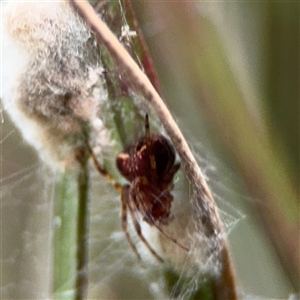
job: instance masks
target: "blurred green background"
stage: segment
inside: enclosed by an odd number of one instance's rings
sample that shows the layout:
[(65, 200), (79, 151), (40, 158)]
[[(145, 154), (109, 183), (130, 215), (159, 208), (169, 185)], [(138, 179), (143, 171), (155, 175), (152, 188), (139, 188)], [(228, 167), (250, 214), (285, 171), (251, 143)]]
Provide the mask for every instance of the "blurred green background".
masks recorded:
[[(169, 2), (137, 1), (133, 4), (160, 79), (162, 94), (197, 156), (202, 157), (216, 167), (218, 176), (212, 175), (209, 183), (220, 197), (233, 206), (245, 216), (232, 231), (229, 237), (238, 274), (238, 278), (246, 294), (258, 295), (270, 299), (286, 299), (290, 293), (299, 292), (299, 70), (299, 2)], [(1, 128), (1, 225), (2, 285), (1, 290), (3, 299), (46, 299), (50, 292), (51, 248), (53, 207), (50, 200), (53, 189), (50, 176), (38, 162), (35, 154), (24, 142), (5, 114)], [(135, 288), (139, 280), (130, 275), (121, 273), (106, 282), (107, 295), (110, 299), (146, 299), (150, 297), (145, 283), (139, 285), (139, 291)], [(91, 237), (110, 235), (109, 228), (100, 217), (92, 227)], [(97, 218), (97, 208), (101, 212), (98, 193), (93, 198), (94, 210), (91, 215)], [(114, 243), (114, 247), (123, 247), (122, 241)], [(93, 240), (92, 247), (97, 250), (97, 240)], [(101, 266), (94, 266), (101, 274)]]

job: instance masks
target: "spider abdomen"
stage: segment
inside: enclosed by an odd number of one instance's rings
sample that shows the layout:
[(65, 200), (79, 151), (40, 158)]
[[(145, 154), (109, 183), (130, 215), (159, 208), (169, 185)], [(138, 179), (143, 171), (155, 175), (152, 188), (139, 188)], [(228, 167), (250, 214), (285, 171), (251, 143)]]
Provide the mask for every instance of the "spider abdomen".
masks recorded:
[(155, 186), (148, 182), (145, 177), (137, 177), (133, 182), (130, 188), (130, 196), (134, 203), (136, 207), (135, 207), (143, 217), (144, 221), (148, 222), (150, 225), (156, 223), (166, 223), (170, 213), (171, 206), (173, 199), (172, 195), (168, 189), (164, 190)]

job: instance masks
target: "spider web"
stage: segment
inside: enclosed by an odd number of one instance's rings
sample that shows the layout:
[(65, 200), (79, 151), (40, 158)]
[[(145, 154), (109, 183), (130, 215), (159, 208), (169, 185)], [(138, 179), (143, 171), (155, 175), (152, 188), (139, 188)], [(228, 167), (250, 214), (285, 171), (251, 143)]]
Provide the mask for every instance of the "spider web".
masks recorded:
[[(2, 230), (2, 238), (8, 241), (2, 247), (2, 274), (1, 293), (4, 299), (45, 299), (51, 297), (51, 265), (52, 255), (51, 250), (54, 221), (53, 206), (54, 175), (45, 167), (36, 162), (36, 158), (29, 147), (24, 144), (6, 116), (4, 121), (1, 139), (2, 153), (1, 196)], [(175, 298), (175, 293), (168, 293), (164, 280), (164, 271), (160, 264), (153, 258), (137, 237), (133, 236), (134, 241), (142, 255), (143, 262), (139, 264), (127, 241), (120, 227), (120, 199), (112, 187), (95, 172), (94, 177), (93, 194), (91, 207), (90, 252), (89, 270), (90, 280), (89, 292), (90, 298), (141, 299), (149, 298), (159, 299), (171, 297)], [(176, 297), (181, 298), (189, 297), (198, 286), (203, 283), (202, 274), (215, 266), (212, 262), (189, 271), (189, 280), (181, 288), (181, 292)], [(149, 241), (155, 243), (156, 236), (147, 224), (142, 224), (144, 234)], [(240, 218), (227, 213), (225, 217), (227, 224), (232, 227)], [(189, 263), (180, 270), (179, 283), (185, 279)], [(182, 195), (178, 189), (174, 191), (175, 198), (189, 198), (188, 191), (186, 195)], [(124, 23), (122, 28), (129, 28), (120, 5)], [(183, 174), (177, 178), (176, 188), (184, 178)], [(132, 92), (133, 97), (137, 103), (140, 97)], [(179, 201), (174, 201), (174, 207), (179, 206)], [(215, 241), (204, 241), (213, 244)], [(139, 288), (131, 289), (138, 284)], [(135, 233), (130, 227), (129, 232)], [(206, 257), (208, 262), (210, 257)]]
[[(2, 167), (1, 178), (1, 196), (2, 264), (1, 295), (3, 299), (51, 299), (51, 255), (53, 228), (53, 202), (54, 176), (46, 167), (40, 164), (30, 148), (24, 143), (18, 133), (10, 123), (8, 117), (4, 116), (4, 122), (1, 128), (1, 163)], [(188, 299), (207, 280), (202, 274), (218, 272), (218, 267), (214, 263), (213, 256), (204, 255), (205, 260), (201, 260), (197, 266), (191, 269), (189, 263), (183, 264), (178, 272), (178, 282), (170, 292), (165, 282), (165, 269), (150, 255), (148, 251), (135, 235), (131, 223), (129, 230), (139, 251), (142, 255), (142, 262), (138, 262), (121, 229), (120, 209), (120, 199), (116, 191), (94, 170), (91, 210), (89, 245), (90, 249), (89, 268), (89, 298), (96, 299)], [(202, 154), (208, 151), (191, 138), (194, 152), (199, 154), (197, 158), (214, 192), (214, 197), (218, 203), (227, 234), (231, 232), (244, 217), (243, 213), (227, 200), (243, 196), (223, 183), (223, 178), (219, 175), (220, 167), (215, 167), (210, 163), (211, 157), (207, 158)], [(177, 217), (176, 212), (184, 201), (189, 205), (190, 191), (185, 177), (183, 173), (175, 178), (173, 213)], [(157, 235), (144, 223), (142, 230), (146, 237), (151, 243), (156, 244)], [(193, 237), (196, 243), (203, 243), (201, 232)], [(218, 241), (212, 240), (204, 241), (211, 245)], [(133, 94), (133, 98), (139, 101), (139, 95)], [(183, 193), (181, 190), (182, 185), (187, 185)], [(123, 17), (124, 29), (128, 25)]]
[(40, 165), (29, 147), (25, 145), (16, 130), (11, 130), (11, 125), (8, 118), (4, 114), (4, 122), (1, 128), (1, 210), (1, 254), (2, 258), (1, 267), (1, 299), (46, 299), (49, 294), (49, 282), (51, 278), (50, 271), (50, 254), (49, 249), (51, 249), (52, 208), (51, 197), (53, 191), (50, 177), (47, 173), (46, 168)]
[[(1, 208), (2, 234), (2, 255), (2, 279), (1, 294), (3, 299), (46, 299), (50, 297), (51, 293), (51, 248), (53, 224), (53, 197), (54, 179), (53, 174), (38, 162), (30, 147), (26, 145), (7, 117), (4, 114), (4, 122), (2, 129), (1, 145), (2, 149)], [(135, 235), (133, 239), (142, 255), (142, 262), (138, 262), (121, 229), (120, 215), (121, 211), (119, 194), (94, 170), (92, 178), (93, 182), (90, 227), (90, 238), (89, 242), (90, 252), (89, 271), (90, 281), (89, 292), (90, 298), (99, 299), (163, 299), (173, 296), (167, 293), (164, 281), (164, 273), (162, 267), (148, 252)], [(200, 269), (195, 271), (181, 289), (181, 294), (176, 297), (186, 299), (201, 283)], [(242, 216), (238, 210), (222, 211), (229, 228), (234, 228)], [(184, 267), (178, 283), (181, 286), (181, 280), (185, 280)], [(147, 228), (143, 227), (144, 233), (148, 239)], [(130, 227), (130, 234), (134, 233), (134, 229)], [(174, 205), (178, 204), (175, 196)], [(179, 177), (175, 185), (179, 185)]]

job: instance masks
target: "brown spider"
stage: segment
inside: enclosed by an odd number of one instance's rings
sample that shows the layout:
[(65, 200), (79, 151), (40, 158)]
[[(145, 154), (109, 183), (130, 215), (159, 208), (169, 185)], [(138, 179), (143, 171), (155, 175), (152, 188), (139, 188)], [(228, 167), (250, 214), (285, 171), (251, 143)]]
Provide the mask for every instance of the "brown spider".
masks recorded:
[(190, 250), (182, 245), (175, 239), (170, 236), (162, 229), (161, 224), (167, 224), (173, 199), (171, 192), (173, 185), (173, 177), (180, 167), (180, 163), (175, 163), (175, 152), (173, 147), (169, 141), (163, 136), (159, 134), (150, 134), (148, 115), (146, 115), (145, 122), (145, 135), (134, 142), (118, 155), (116, 161), (116, 165), (120, 172), (130, 183), (123, 186), (115, 182), (109, 174), (101, 167), (89, 146), (88, 147), (90, 153), (99, 172), (108, 179), (121, 194), (122, 210), (122, 227), (124, 232), (131, 247), (139, 258), (141, 258), (129, 234), (127, 227), (127, 209), (129, 209), (135, 229), (139, 237), (144, 243), (152, 254), (160, 261), (164, 261), (151, 246), (142, 234), (138, 218), (140, 214), (147, 223), (155, 227), (170, 240), (186, 251)]

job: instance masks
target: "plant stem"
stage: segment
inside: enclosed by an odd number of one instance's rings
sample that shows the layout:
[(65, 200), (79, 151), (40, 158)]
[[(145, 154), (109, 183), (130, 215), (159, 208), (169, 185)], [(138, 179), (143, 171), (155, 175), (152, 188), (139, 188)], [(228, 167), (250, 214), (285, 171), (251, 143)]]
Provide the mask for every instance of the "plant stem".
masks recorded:
[(76, 286), (76, 292), (75, 299), (78, 300), (86, 299), (88, 291), (88, 248), (89, 226), (90, 207), (89, 186), (89, 173), (87, 161), (87, 157), (85, 157), (82, 162), (80, 172), (79, 172), (77, 181), (78, 185), (78, 204), (77, 227), (77, 253)]
[(73, 292), (76, 268), (76, 224), (78, 193), (76, 186), (77, 172), (66, 172), (58, 175), (59, 177), (56, 184), (55, 207), (55, 221), (54, 244), (54, 280), (53, 287), (55, 299), (74, 299)]
[(54, 298), (61, 299), (74, 299), (79, 300), (86, 299), (88, 287), (88, 244), (89, 222), (89, 172), (86, 157), (81, 162), (80, 171), (67, 171), (60, 175), (56, 185), (55, 210), (55, 220), (56, 222), (54, 244)]

